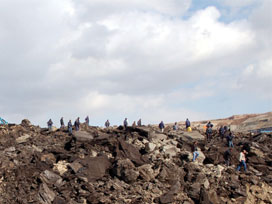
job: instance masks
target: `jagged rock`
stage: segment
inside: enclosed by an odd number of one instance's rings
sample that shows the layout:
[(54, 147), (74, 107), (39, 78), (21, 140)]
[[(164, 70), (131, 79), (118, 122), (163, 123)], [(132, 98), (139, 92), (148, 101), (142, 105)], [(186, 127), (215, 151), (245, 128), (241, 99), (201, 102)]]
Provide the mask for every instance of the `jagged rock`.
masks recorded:
[(46, 183), (49, 184), (54, 184), (56, 186), (61, 186), (62, 184), (62, 178), (58, 175), (50, 171), (46, 170), (42, 172), (40, 176), (41, 180)]
[(197, 140), (200, 141), (205, 139), (205, 137), (197, 131), (194, 131), (190, 132), (184, 132), (182, 136), (181, 136), (183, 140), (190, 142), (193, 142)]
[(171, 157), (176, 156), (176, 155), (179, 151), (179, 150), (176, 146), (170, 145), (165, 145), (167, 146), (163, 146), (162, 150), (165, 154), (170, 156)]
[(147, 152), (151, 152), (155, 150), (156, 146), (156, 144), (149, 142), (147, 143), (145, 143), (145, 149)]
[(31, 136), (27, 134), (25, 135), (24, 135), (16, 139), (16, 142), (19, 144), (27, 142), (28, 140)]
[(167, 139), (167, 135), (163, 134), (159, 134), (154, 133), (150, 134), (149, 139), (151, 142), (156, 144), (161, 142)]
[(85, 159), (81, 161), (86, 168), (81, 171), (83, 175), (86, 175), (88, 179), (88, 181), (93, 181), (97, 180), (101, 178), (105, 175), (107, 170), (108, 170), (111, 165), (110, 161), (109, 160), (106, 156), (99, 156), (97, 157), (93, 157), (85, 158)]
[(123, 140), (120, 139), (118, 140), (121, 148), (119, 149), (122, 151), (119, 151), (120, 156), (122, 156), (131, 160), (136, 166), (140, 166), (144, 164), (146, 162), (142, 157), (138, 149), (137, 149), (132, 145), (127, 143)]
[(24, 126), (28, 127), (31, 126), (31, 122), (27, 119), (23, 119), (21, 122), (21, 125)]
[(74, 131), (73, 134), (77, 141), (83, 142), (85, 141), (89, 141), (93, 139), (94, 138), (93, 135), (92, 135), (89, 133), (85, 131)]
[(138, 168), (139, 174), (143, 179), (144, 181), (148, 182), (154, 179), (156, 175), (155, 175), (151, 165), (150, 164), (146, 164), (144, 165), (143, 165), (139, 167)]
[(132, 183), (136, 181), (139, 175), (139, 173), (140, 172), (136, 171), (134, 164), (128, 159), (124, 159), (126, 160), (119, 160), (115, 166), (112, 170), (113, 174), (122, 180), (128, 183)]
[(84, 167), (77, 161), (75, 161), (72, 163), (67, 165), (76, 173), (82, 168)]
[(43, 204), (51, 204), (53, 200), (54, 200), (56, 195), (55, 194), (52, 190), (51, 191), (45, 183), (44, 183), (42, 184), (41, 184), (39, 192), (39, 198), (38, 196), (39, 201)]

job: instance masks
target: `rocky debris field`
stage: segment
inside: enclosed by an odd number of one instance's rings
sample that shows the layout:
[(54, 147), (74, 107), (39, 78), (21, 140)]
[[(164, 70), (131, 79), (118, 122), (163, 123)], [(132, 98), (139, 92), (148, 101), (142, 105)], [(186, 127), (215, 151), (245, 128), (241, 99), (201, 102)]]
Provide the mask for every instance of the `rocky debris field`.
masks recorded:
[[(27, 120), (23, 120), (21, 125), (6, 125), (0, 126), (0, 204), (11, 203), (73, 204), (86, 203), (94, 204), (113, 203), (123, 204), (156, 203), (181, 203), (185, 204), (198, 203), (212, 204), (233, 203), (272, 203), (272, 134), (262, 134), (254, 135), (237, 133), (234, 139), (234, 146), (233, 155), (230, 167), (225, 167), (223, 155), (227, 148), (226, 141), (222, 141), (214, 132), (211, 143), (206, 143), (204, 134), (198, 131), (190, 132), (166, 130), (164, 134), (154, 127), (139, 127), (135, 128), (129, 127), (126, 131), (122, 127), (105, 129), (94, 127), (87, 127), (82, 125), (80, 130), (70, 136), (66, 130), (56, 129), (50, 132), (46, 129), (34, 126)], [(243, 146), (250, 150), (247, 158), (248, 172), (235, 172), (238, 162), (239, 152)], [(197, 140), (201, 150), (196, 162), (192, 162), (192, 143)]]

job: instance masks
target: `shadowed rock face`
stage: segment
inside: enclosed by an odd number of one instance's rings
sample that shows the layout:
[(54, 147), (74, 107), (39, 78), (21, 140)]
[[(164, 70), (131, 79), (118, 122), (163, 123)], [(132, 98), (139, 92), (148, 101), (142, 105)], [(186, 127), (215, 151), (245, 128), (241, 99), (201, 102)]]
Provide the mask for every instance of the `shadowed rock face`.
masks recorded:
[[(70, 136), (67, 131), (58, 129), (50, 132), (45, 129), (33, 126), (28, 120), (24, 120), (21, 125), (8, 125), (0, 126), (0, 203), (40, 203), (47, 204), (52, 203), (56, 204), (69, 203), (148, 203), (229, 203), (269, 203), (272, 199), (272, 134), (257, 134), (253, 135), (241, 133), (236, 133), (235, 135), (230, 167), (225, 167), (223, 154), (228, 149), (226, 141), (218, 137), (217, 133), (213, 132), (211, 142), (207, 143), (203, 133), (196, 131), (188, 133), (183, 130), (174, 131), (166, 128), (163, 134), (157, 128), (149, 127), (142, 127), (122, 129), (104, 129), (82, 126), (80, 131)], [(243, 147), (249, 151), (247, 158), (248, 172), (235, 172), (238, 163), (239, 153)], [(192, 143), (197, 140), (200, 156), (192, 163)]]

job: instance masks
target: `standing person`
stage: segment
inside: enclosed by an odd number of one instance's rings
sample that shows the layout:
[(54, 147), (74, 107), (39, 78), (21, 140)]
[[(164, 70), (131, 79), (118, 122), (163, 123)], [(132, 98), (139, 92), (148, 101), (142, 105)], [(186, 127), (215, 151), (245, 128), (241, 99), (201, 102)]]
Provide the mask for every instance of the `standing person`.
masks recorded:
[(178, 125), (176, 121), (173, 127), (173, 130), (178, 130)]
[(228, 148), (227, 151), (225, 151), (223, 156), (225, 161), (226, 166), (230, 166), (230, 162), (231, 158), (232, 148)]
[(246, 157), (247, 151), (245, 149), (240, 152), (239, 161), (240, 162), (236, 170), (236, 171), (240, 171), (241, 166), (245, 167), (244, 168), (245, 173), (247, 169), (246, 162)]
[(128, 123), (128, 121), (126, 117), (123, 123), (125, 129), (127, 129)]
[(193, 163), (199, 155), (197, 144), (198, 144), (196, 140), (193, 145)]
[(88, 127), (89, 125), (89, 119), (88, 115), (85, 119), (85, 122)]
[(210, 142), (212, 134), (212, 130), (213, 124), (209, 121), (207, 125), (206, 124), (206, 129), (207, 141)]
[(187, 118), (185, 123), (186, 129), (187, 130), (190, 126), (191, 125), (189, 119)]
[(64, 128), (65, 127), (63, 117), (61, 117), (60, 122), (60, 126), (61, 124), (60, 128)]
[(79, 130), (80, 126), (80, 118), (78, 117), (74, 123), (75, 129), (77, 132)]
[(162, 120), (159, 124), (159, 129), (160, 127), (161, 132), (164, 132), (164, 128), (165, 128), (163, 121)]
[(228, 147), (234, 147), (233, 142), (233, 140), (234, 136), (232, 132), (231, 131), (227, 137)]
[(72, 133), (72, 124), (71, 120), (69, 120), (68, 125), (68, 130), (71, 135)]
[(109, 128), (110, 124), (109, 120), (108, 119), (105, 123), (105, 127), (108, 128)]
[(52, 128), (53, 123), (51, 119), (49, 119), (48, 123), (47, 121), (48, 128), (51, 132)]
[(222, 125), (219, 129), (219, 135), (222, 141), (223, 141), (224, 138), (225, 130), (223, 126)]
[(136, 128), (136, 121), (134, 121), (132, 125), (133, 128)]
[(141, 120), (140, 118), (137, 122), (137, 124), (139, 127), (143, 124), (141, 124)]

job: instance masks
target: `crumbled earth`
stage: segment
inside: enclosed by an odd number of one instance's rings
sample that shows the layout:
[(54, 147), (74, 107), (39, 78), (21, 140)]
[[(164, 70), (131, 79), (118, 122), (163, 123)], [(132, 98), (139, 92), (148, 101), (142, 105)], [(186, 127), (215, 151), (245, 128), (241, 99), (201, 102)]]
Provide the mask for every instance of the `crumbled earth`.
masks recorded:
[[(125, 130), (121, 127), (105, 129), (81, 125), (81, 130), (70, 136), (66, 129), (53, 129), (52, 131), (32, 125), (28, 120), (23, 120), (20, 125), (0, 125), (0, 204), (8, 203), (77, 204), (81, 203), (100, 204), (116, 203), (120, 204), (157, 203), (182, 203), (186, 204), (199, 203), (207, 204), (238, 203), (272, 203), (272, 134), (262, 134), (254, 135), (237, 133), (234, 139), (234, 149), (230, 167), (225, 166), (223, 155), (227, 149), (226, 140), (222, 141), (215, 131), (211, 142), (206, 142), (205, 133), (195, 130), (190, 133), (181, 130), (173, 131), (168, 128), (162, 134), (156, 127), (130, 127)], [(238, 163), (239, 151), (244, 147), (250, 152), (247, 156), (248, 171), (235, 172)], [(201, 151), (198, 160), (192, 163), (192, 143), (197, 140)]]

